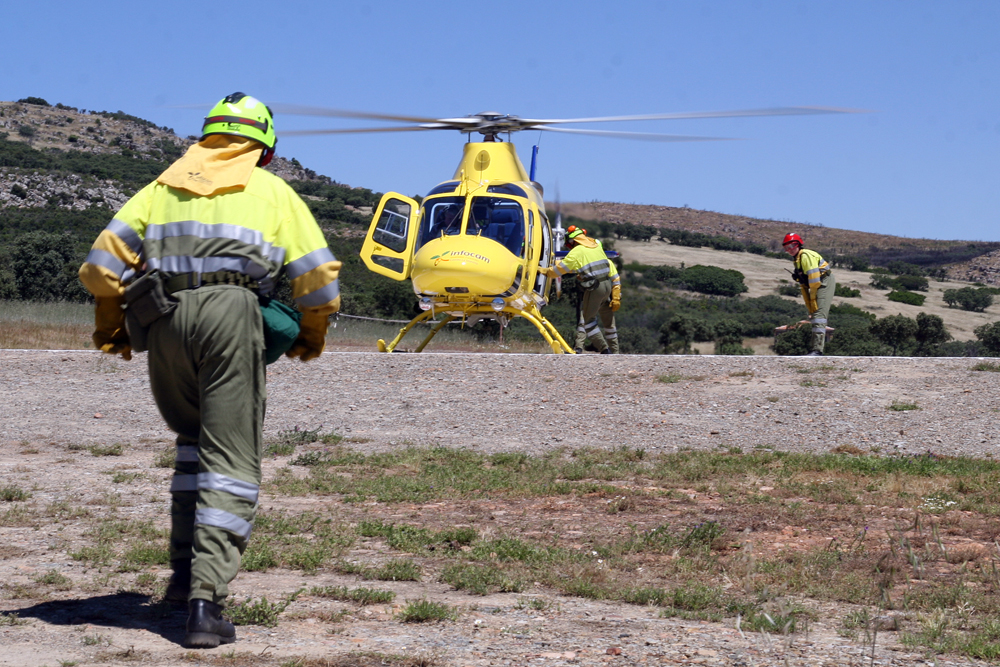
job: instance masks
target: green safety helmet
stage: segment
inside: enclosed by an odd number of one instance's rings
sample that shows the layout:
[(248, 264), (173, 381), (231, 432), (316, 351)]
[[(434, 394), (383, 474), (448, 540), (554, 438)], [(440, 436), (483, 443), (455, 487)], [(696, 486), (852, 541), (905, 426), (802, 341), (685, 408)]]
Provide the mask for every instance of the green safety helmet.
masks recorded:
[(242, 136), (255, 140), (263, 144), (269, 149), (273, 149), (277, 140), (273, 125), (273, 117), (270, 109), (257, 99), (239, 91), (228, 96), (215, 105), (205, 118), (202, 131), (202, 138), (211, 134), (224, 134)]

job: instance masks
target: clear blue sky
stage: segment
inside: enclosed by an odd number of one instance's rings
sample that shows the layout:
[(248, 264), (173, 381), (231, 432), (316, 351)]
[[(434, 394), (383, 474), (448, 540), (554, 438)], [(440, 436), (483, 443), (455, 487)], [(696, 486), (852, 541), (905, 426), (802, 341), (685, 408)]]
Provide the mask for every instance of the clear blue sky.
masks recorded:
[[(1000, 241), (1000, 2), (800, 0), (796, 1), (524, 2), (274, 2), (70, 3), (40, 0), (8, 4), (0, 31), (6, 55), (0, 100), (35, 96), (81, 108), (124, 111), (173, 128), (183, 136), (196, 133), (210, 104), (238, 89), (267, 101), (430, 116), (459, 116), (490, 110), (530, 117), (574, 117), (810, 105), (872, 109), (878, 113), (861, 115), (666, 121), (576, 127), (735, 137), (746, 141), (680, 144), (648, 143), (547, 133), (542, 135), (539, 178), (551, 199), (557, 190), (566, 201), (608, 201), (679, 206), (915, 237)], [(443, 132), (282, 139), (278, 152), (343, 183), (419, 195), (453, 174), (465, 135)], [(357, 126), (360, 122), (278, 117), (277, 129)], [(513, 135), (526, 166), (538, 131)], [(203, 104), (201, 110), (171, 108), (189, 104)]]

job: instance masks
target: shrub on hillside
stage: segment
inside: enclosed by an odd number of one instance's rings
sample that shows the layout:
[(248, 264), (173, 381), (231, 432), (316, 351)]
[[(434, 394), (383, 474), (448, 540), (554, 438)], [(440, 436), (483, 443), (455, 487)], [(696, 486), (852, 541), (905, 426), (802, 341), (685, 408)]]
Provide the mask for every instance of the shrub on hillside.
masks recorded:
[(736, 296), (749, 290), (744, 282), (744, 275), (739, 271), (712, 266), (695, 265), (685, 269), (681, 278), (682, 282), (689, 290), (705, 294), (724, 296)]
[(789, 284), (785, 284), (781, 285), (775, 290), (778, 295), (789, 297), (801, 297), (801, 293), (800, 286), (796, 283)]
[(851, 288), (837, 284), (835, 288), (834, 296), (845, 298), (857, 298), (861, 296), (860, 290)]
[(656, 354), (660, 352), (660, 348), (656, 334), (649, 329), (641, 327), (618, 327), (619, 347), (622, 354)]
[(772, 348), (776, 354), (784, 356), (800, 356), (806, 354), (810, 351), (812, 343), (812, 337), (811, 328), (807, 326), (801, 326), (795, 329), (786, 331), (781, 333), (776, 336)]
[(897, 290), (889, 293), (887, 297), (890, 301), (902, 303), (910, 305), (923, 306), (926, 296), (903, 290)]
[(898, 276), (908, 275), (909, 276), (924, 276), (925, 272), (923, 268), (917, 265), (903, 261), (896, 260), (888, 262), (886, 267), (890, 273), (896, 274)]
[(913, 291), (927, 291), (929, 287), (928, 279), (922, 276), (903, 274), (905, 275), (898, 275), (894, 281), (894, 286), (898, 289)]

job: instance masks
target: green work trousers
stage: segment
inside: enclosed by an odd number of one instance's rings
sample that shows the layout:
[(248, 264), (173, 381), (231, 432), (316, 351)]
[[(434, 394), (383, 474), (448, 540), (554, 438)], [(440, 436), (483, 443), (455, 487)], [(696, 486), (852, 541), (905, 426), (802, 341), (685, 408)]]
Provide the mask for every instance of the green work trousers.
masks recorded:
[(823, 353), (826, 339), (826, 331), (828, 319), (836, 286), (836, 281), (831, 271), (821, 279), (821, 284), (817, 291), (816, 298), (818, 310), (810, 316), (813, 336), (812, 350)]
[(155, 402), (168, 427), (177, 433), (177, 456), (172, 486), (170, 560), (192, 559), (191, 599), (203, 599), (225, 606), (229, 584), (235, 577), (254, 521), (261, 478), (262, 428), (266, 401), (264, 347), (261, 314), (256, 294), (239, 286), (205, 286), (176, 293), (177, 309), (151, 324), (148, 338), (150, 383)]
[(582, 312), (583, 291), (578, 291), (575, 297), (575, 303), (577, 323), (573, 345), (574, 350), (583, 350), (587, 339)]
[(618, 339), (614, 317), (614, 313), (611, 309), (609, 300), (612, 289), (612, 284), (610, 280), (602, 280), (593, 288), (585, 291), (582, 306), (582, 315), (586, 336), (598, 352), (603, 352), (606, 348), (616, 355), (619, 351)]

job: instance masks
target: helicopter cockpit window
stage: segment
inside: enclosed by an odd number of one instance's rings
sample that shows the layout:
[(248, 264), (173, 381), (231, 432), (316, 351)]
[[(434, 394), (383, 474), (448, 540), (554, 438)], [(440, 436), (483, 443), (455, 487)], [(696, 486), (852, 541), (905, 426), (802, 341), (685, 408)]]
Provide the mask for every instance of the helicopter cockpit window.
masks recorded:
[(495, 197), (474, 197), (466, 233), (477, 234), (494, 240), (503, 245), (514, 255), (521, 256), (524, 236), (524, 218), (521, 206), (517, 201)]
[(488, 186), (487, 191), (489, 193), (505, 194), (527, 198), (527, 195), (521, 187), (511, 184), (499, 184)]
[(427, 193), (427, 197), (439, 194), (453, 193), (460, 183), (459, 181), (452, 181), (440, 184)]
[(407, 244), (407, 231), (410, 213), (410, 205), (396, 199), (391, 199), (384, 207), (372, 237), (374, 241), (398, 253), (405, 251)]
[(460, 234), (465, 203), (465, 199), (461, 197), (444, 197), (424, 201), (425, 208), (418, 246), (422, 246), (430, 240), (444, 236)]

